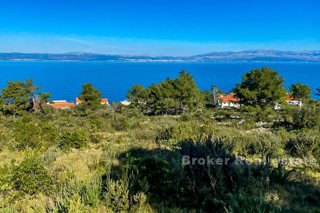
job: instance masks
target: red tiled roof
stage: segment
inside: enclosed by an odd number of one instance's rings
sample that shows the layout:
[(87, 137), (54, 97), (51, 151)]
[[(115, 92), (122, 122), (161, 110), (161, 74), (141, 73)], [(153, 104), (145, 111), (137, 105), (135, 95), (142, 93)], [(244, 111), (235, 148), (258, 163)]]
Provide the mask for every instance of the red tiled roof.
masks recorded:
[(294, 95), (288, 94), (287, 95), (287, 101), (292, 101), (299, 100), (293, 96)]
[(49, 106), (56, 109), (60, 109), (73, 108), (75, 107), (75, 104), (72, 102), (55, 102), (57, 103), (53, 103), (49, 104)]
[[(101, 101), (101, 103), (106, 104), (108, 104), (109, 103), (108, 98), (102, 98)], [(79, 104), (83, 102), (83, 101), (78, 98), (80, 97), (76, 97), (76, 104)]]
[(108, 98), (102, 98), (101, 101), (101, 103), (109, 103)]
[(233, 93), (229, 93), (231, 94), (221, 95), (219, 98), (219, 100), (223, 103), (231, 102), (236, 103), (237, 103), (241, 100), (235, 96), (237, 95)]

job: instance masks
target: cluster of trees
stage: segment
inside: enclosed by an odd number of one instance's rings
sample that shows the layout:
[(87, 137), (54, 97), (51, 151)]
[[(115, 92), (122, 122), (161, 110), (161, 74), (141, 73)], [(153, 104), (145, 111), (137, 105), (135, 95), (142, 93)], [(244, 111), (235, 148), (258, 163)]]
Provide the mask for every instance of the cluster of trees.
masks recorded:
[[(22, 115), (28, 112), (36, 111), (40, 111), (44, 109), (50, 101), (51, 94), (39, 92), (40, 87), (35, 85), (32, 80), (26, 80), (25, 82), (21, 81), (8, 81), (8, 87), (3, 89), (0, 95), (0, 110), (3, 114), (8, 115)], [(79, 98), (81, 100), (82, 104), (78, 106), (78, 110), (98, 110), (101, 106), (101, 93), (91, 84), (84, 84)]]
[(37, 95), (36, 94), (40, 87), (34, 85), (32, 80), (28, 80), (24, 82), (20, 81), (9, 81), (8, 87), (3, 89), (0, 98), (0, 110), (5, 114), (16, 115), (20, 115), (26, 112), (35, 110), (40, 108), (48, 101), (50, 97), (50, 93), (41, 93)]
[[(283, 104), (288, 95), (288, 91), (284, 88), (284, 79), (280, 76), (278, 72), (270, 69), (267, 67), (260, 69), (256, 69), (245, 74), (242, 79), (242, 82), (238, 84), (234, 90), (241, 103), (245, 106), (259, 107), (263, 109), (269, 107), (273, 108), (278, 104)], [(312, 91), (310, 87), (301, 83), (291, 85), (289, 93), (294, 98), (305, 102), (311, 100), (311, 93)]]
[(288, 92), (284, 86), (284, 80), (277, 71), (271, 69), (267, 67), (264, 67), (260, 69), (255, 69), (247, 73), (242, 77), (242, 81), (238, 84), (237, 84), (235, 89), (233, 90), (238, 98), (240, 99), (240, 103), (243, 111), (248, 112), (253, 112), (257, 120), (262, 121), (267, 121), (274, 115), (276, 110), (280, 109), (284, 111), (288, 109), (288, 105), (286, 100), (290, 97), (303, 102), (304, 105), (307, 106), (312, 103), (311, 93), (312, 91), (310, 87), (306, 85), (301, 83), (297, 83), (290, 86), (290, 90)]
[(191, 75), (184, 71), (182, 71), (179, 76), (175, 79), (168, 79), (164, 81), (159, 84), (152, 84), (150, 87), (146, 88), (140, 85), (136, 85), (132, 87), (128, 94), (129, 101), (135, 106), (140, 109), (143, 113), (148, 114), (156, 115), (161, 114), (179, 114), (184, 113), (188, 111), (196, 109), (203, 106), (203, 96), (201, 92), (195, 83)]
[[(154, 84), (147, 88), (140, 85), (134, 85), (127, 95), (132, 104), (146, 114), (181, 114), (191, 110), (200, 108), (204, 106), (211, 107), (217, 106), (219, 96), (223, 93), (215, 86), (212, 87), (212, 91), (205, 91), (201, 92), (190, 75), (184, 71), (180, 73), (177, 79), (169, 79), (158, 84)], [(275, 112), (276, 106), (281, 106), (285, 107), (287, 103), (286, 100), (289, 94), (296, 99), (302, 101), (306, 104), (312, 102), (311, 93), (312, 91), (310, 87), (301, 83), (291, 85), (289, 92), (285, 89), (284, 83), (284, 79), (280, 76), (278, 72), (267, 67), (259, 68), (246, 73), (243, 77), (241, 82), (237, 84), (233, 91), (240, 100), (240, 103), (244, 111), (256, 112), (257, 117), (262, 120), (271, 113)]]

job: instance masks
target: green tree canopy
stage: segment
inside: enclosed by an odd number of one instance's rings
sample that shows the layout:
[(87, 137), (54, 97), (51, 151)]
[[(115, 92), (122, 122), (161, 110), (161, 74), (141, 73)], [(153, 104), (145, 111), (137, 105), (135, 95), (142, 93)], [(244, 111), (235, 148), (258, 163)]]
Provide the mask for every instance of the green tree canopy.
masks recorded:
[(27, 111), (32, 111), (34, 107), (35, 103), (35, 93), (39, 88), (40, 87), (34, 85), (32, 80), (28, 80), (24, 82), (22, 81), (9, 81), (8, 83), (8, 87), (3, 89), (2, 91), (1, 98), (1, 108), (4, 113), (5, 114), (20, 115)]
[(278, 103), (282, 103), (286, 95), (286, 91), (283, 86), (284, 80), (277, 71), (272, 70), (266, 66), (261, 69), (256, 69), (249, 72), (245, 74), (242, 78), (242, 82), (238, 84), (234, 90), (237, 96), (240, 100), (241, 104), (248, 106), (257, 106), (261, 108), (274, 107)]
[(146, 100), (148, 100), (149, 94), (149, 90), (144, 87), (145, 86), (139, 85), (134, 85), (128, 93), (128, 98), (132, 104), (138, 108), (143, 112), (147, 111), (146, 110)]
[(310, 100), (311, 98), (311, 93), (312, 91), (310, 87), (306, 85), (301, 83), (299, 83), (291, 85), (290, 90), (291, 95), (295, 98), (302, 100)]
[(80, 106), (85, 108), (94, 110), (99, 108), (101, 105), (101, 93), (91, 84), (84, 84), (82, 87), (81, 96), (80, 94), (79, 98), (82, 102)]
[(187, 111), (192, 110), (201, 105), (203, 105), (203, 96), (198, 88), (195, 83), (191, 75), (184, 71), (182, 71), (176, 79), (168, 79), (164, 81), (159, 84), (152, 84), (149, 88), (145, 88), (140, 85), (136, 85), (132, 87), (128, 94), (128, 97), (133, 106), (137, 107), (147, 114), (178, 114), (183, 113)]

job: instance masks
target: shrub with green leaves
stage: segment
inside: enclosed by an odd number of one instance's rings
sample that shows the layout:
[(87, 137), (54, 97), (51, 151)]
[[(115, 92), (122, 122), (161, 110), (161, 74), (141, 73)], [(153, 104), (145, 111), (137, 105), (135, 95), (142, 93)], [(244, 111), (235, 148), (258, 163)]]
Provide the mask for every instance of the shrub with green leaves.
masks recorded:
[(283, 149), (281, 142), (281, 138), (274, 135), (270, 133), (262, 133), (264, 134), (259, 134), (255, 137), (254, 136), (256, 135), (251, 135), (251, 137), (254, 137), (247, 146), (248, 154), (258, 154), (262, 156), (263, 157), (278, 157)]
[(111, 125), (114, 129), (114, 130), (119, 131), (123, 131), (128, 129), (129, 127), (129, 122), (127, 117), (121, 114), (116, 113), (108, 116), (108, 120), (110, 121)]
[(56, 128), (50, 125), (45, 122), (42, 122), (31, 117), (24, 117), (20, 119), (15, 123), (14, 124), (14, 137), (16, 142), (14, 145), (14, 147), (20, 150), (24, 150), (26, 148), (39, 149), (43, 148), (45, 149), (49, 147), (49, 146), (53, 144), (56, 138), (57, 134)]
[(88, 141), (88, 138), (86, 134), (83, 130), (77, 129), (79, 130), (66, 130), (61, 133), (60, 140), (58, 146), (63, 150), (68, 150), (73, 149), (71, 148), (79, 149), (86, 146)]
[(41, 161), (33, 157), (26, 159), (17, 165), (13, 166), (11, 178), (12, 190), (16, 191), (17, 195), (26, 195), (24, 194), (32, 195), (36, 194), (40, 192), (48, 192), (50, 189), (52, 181), (48, 173), (46, 168), (44, 166)]
[(317, 127), (320, 127), (320, 109), (318, 106), (310, 105), (312, 106), (308, 106), (300, 110), (301, 109), (295, 109), (293, 113), (293, 126), (297, 129), (309, 128), (309, 129)]
[(304, 157), (308, 157), (312, 156), (320, 159), (320, 142), (319, 131), (315, 131), (305, 130), (305, 131), (298, 133), (298, 135), (290, 139), (287, 143), (285, 148), (292, 156), (304, 158)]

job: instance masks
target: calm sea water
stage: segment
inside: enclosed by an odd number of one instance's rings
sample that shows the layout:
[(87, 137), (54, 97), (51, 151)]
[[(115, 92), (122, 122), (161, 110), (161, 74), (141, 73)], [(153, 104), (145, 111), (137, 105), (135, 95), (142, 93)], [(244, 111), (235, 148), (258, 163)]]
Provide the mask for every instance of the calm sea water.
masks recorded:
[(65, 99), (69, 101), (74, 101), (75, 97), (79, 95), (81, 87), (84, 83), (91, 83), (101, 91), (104, 97), (108, 97), (111, 102), (118, 101), (126, 99), (126, 95), (131, 86), (135, 84), (141, 84), (147, 86), (153, 83), (157, 83), (168, 78), (175, 78), (179, 73), (183, 69), (191, 73), (194, 77), (198, 86), (203, 90), (208, 89), (214, 84), (227, 93), (233, 88), (237, 82), (241, 81), (241, 77), (244, 73), (253, 69), (268, 66), (279, 71), (284, 78), (286, 87), (293, 83), (300, 82), (307, 84), (314, 89), (313, 96), (316, 88), (320, 87), (320, 63), (135, 63), (113, 62), (0, 62), (0, 88), (6, 87), (8, 80), (20, 80), (33, 79), (35, 84), (41, 86), (41, 91), (52, 93), (52, 99)]

